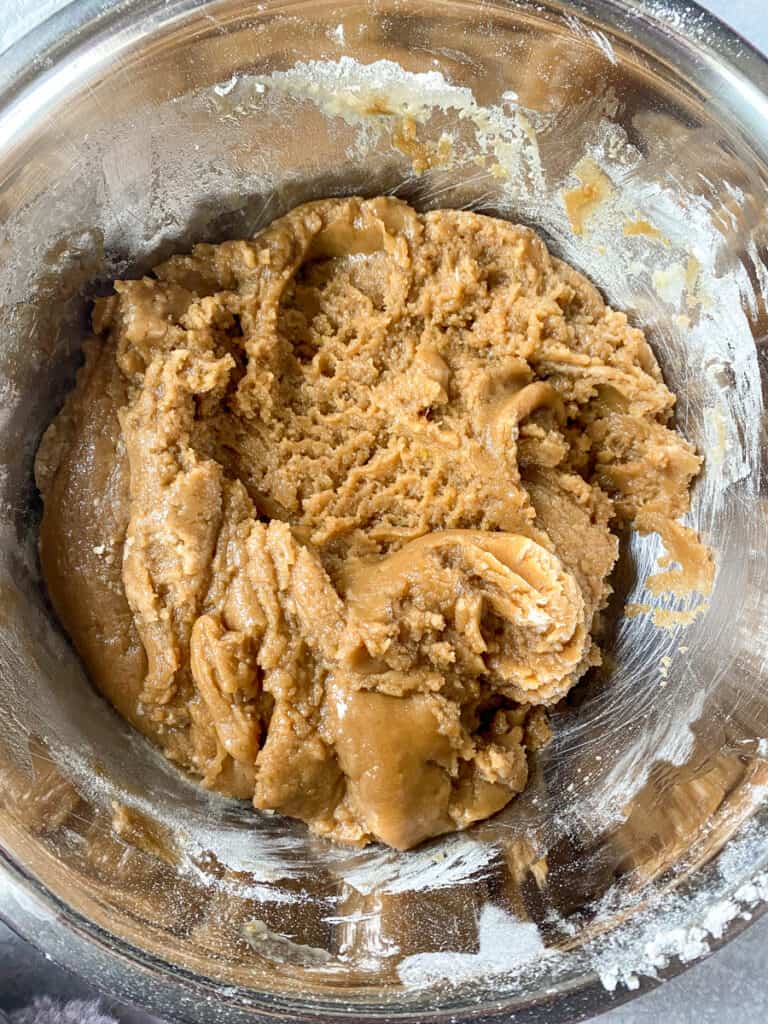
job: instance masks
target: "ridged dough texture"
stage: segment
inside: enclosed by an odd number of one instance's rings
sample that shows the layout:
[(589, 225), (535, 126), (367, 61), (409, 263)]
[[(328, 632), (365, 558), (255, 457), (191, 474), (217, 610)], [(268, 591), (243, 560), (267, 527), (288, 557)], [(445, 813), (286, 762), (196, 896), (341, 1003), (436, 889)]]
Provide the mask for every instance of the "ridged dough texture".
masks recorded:
[(546, 708), (561, 699), (600, 655), (592, 637), (618, 551), (617, 530), (643, 513), (669, 520), (683, 513), (701, 460), (668, 423), (674, 401), (642, 332), (609, 307), (584, 277), (552, 256), (533, 230), (470, 212), (442, 210), (421, 215), (396, 198), (343, 198), (301, 205), (252, 240), (196, 246), (191, 255), (172, 257), (143, 280), (117, 281), (112, 296), (98, 301), (78, 383), (41, 443), (36, 472), (45, 507), (41, 533), (42, 562), (51, 599), (95, 683), (121, 713), (204, 785), (307, 822), (315, 833), (345, 842), (380, 841), (402, 849), (494, 814), (526, 786), (529, 751), (548, 740)]

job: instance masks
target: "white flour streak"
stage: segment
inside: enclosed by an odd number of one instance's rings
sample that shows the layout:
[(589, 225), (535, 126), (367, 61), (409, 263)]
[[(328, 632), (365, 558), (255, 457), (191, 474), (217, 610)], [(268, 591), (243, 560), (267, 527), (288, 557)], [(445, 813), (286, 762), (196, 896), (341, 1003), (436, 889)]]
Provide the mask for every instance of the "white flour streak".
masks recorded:
[(507, 975), (534, 960), (540, 961), (543, 957), (557, 957), (556, 953), (545, 948), (537, 926), (533, 923), (520, 921), (497, 906), (486, 904), (481, 911), (478, 930), (479, 951), (473, 954), (450, 952), (421, 953), (405, 957), (398, 967), (398, 977), (408, 987), (419, 987), (441, 981), (459, 984), (473, 978), (503, 973)]
[(439, 844), (401, 854), (394, 851), (378, 850), (366, 855), (361, 865), (344, 871), (343, 876), (345, 882), (362, 894), (377, 893), (395, 894), (414, 890), (448, 888), (477, 881), (497, 857), (497, 850), (492, 844), (482, 843), (464, 833), (446, 838)]

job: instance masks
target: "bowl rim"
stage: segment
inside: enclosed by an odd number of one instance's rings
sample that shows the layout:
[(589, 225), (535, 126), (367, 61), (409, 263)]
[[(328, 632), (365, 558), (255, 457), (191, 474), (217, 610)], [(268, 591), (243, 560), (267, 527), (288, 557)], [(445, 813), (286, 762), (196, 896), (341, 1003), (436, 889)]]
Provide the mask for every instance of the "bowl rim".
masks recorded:
[[(219, 1022), (223, 1008), (230, 1024), (273, 1024), (277, 1021), (339, 1022), (425, 1021), (407, 1011), (391, 1016), (387, 1009), (317, 1003), (318, 1011), (302, 1006), (300, 1019), (267, 992), (260, 993), (254, 1012), (237, 1008), (232, 1000), (239, 990), (209, 978), (202, 979), (105, 931), (65, 904), (0, 846), (0, 917), (11, 929), (51, 959), (109, 995), (140, 1006), (171, 1021)], [(558, 7), (588, 21), (595, 20), (629, 36), (642, 27), (644, 44), (658, 57), (672, 59), (695, 80), (714, 72), (723, 87), (715, 98), (715, 108), (737, 118), (734, 126), (768, 166), (768, 57), (734, 29), (693, 0), (551, 0)], [(136, 40), (136, 16), (156, 17), (162, 26), (194, 14), (207, 5), (206, 0), (63, 0), (58, 10), (32, 25), (0, 53), (0, 139), (20, 140), (29, 117), (57, 99), (56, 90), (42, 87), (56, 84), (55, 72), (87, 54), (95, 39)], [(586, 973), (545, 1008), (548, 1024), (584, 1021), (626, 1003), (711, 956), (768, 911), (768, 901), (758, 901), (748, 918), (737, 915), (709, 945), (709, 951), (689, 963), (676, 958), (654, 978), (643, 976), (634, 990), (608, 991), (594, 972)], [(465, 1011), (460, 1018), (446, 1008), (429, 1012), (431, 1022), (486, 1024), (508, 1020), (510, 1009), (496, 1003), (491, 1007)], [(518, 1024), (541, 1021), (542, 1005), (513, 1010)], [(491, 0), (495, 6), (522, 9), (536, 7), (530, 0)], [(303, 0), (282, 0), (282, 9)], [(279, 0), (265, 0), (263, 12)], [(120, 45), (115, 45), (100, 56), (112, 55)]]

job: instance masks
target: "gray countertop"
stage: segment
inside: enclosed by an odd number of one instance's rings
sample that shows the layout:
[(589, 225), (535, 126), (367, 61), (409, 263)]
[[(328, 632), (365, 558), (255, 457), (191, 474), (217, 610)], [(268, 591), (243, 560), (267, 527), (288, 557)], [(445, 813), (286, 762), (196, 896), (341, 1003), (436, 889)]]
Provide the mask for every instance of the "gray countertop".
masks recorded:
[[(687, 972), (628, 1004), (610, 1011), (600, 1017), (601, 1024), (719, 1024), (726, 1020), (738, 1024), (768, 1020), (768, 920), (767, 916), (707, 960), (693, 965)], [(26, 1004), (35, 995), (46, 994), (64, 999), (85, 998), (94, 993), (76, 978), (51, 964), (0, 924), (0, 1009), (8, 1010)], [(768, 7), (765, 0), (700, 0), (704, 6), (729, 23), (751, 42), (768, 53)], [(63, 5), (62, 0), (0, 0), (0, 53), (6, 48), (30, 17), (36, 22)], [(152, 1024), (152, 1020), (138, 1010), (111, 1003), (109, 1008), (122, 1024)]]

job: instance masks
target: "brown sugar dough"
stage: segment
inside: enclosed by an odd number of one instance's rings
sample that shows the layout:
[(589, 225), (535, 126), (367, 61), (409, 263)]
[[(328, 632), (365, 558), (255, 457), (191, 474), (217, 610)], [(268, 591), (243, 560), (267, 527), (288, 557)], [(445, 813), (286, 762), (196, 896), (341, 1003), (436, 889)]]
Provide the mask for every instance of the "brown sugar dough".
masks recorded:
[(377, 839), (402, 849), (500, 810), (527, 783), (527, 751), (547, 741), (545, 707), (558, 701), (600, 657), (591, 635), (618, 551), (611, 523), (630, 522), (641, 512), (671, 519), (684, 512), (700, 459), (668, 423), (674, 401), (643, 334), (606, 305), (584, 277), (551, 256), (534, 231), (473, 213), (446, 210), (420, 215), (399, 200), (350, 198), (301, 205), (252, 240), (200, 246), (157, 267), (153, 277), (115, 283), (115, 295), (95, 303), (94, 331), (76, 387), (40, 445), (36, 475), (45, 503), (40, 552), (50, 596), (95, 683), (125, 717), (207, 786), (303, 820), (317, 833), (354, 844)]

